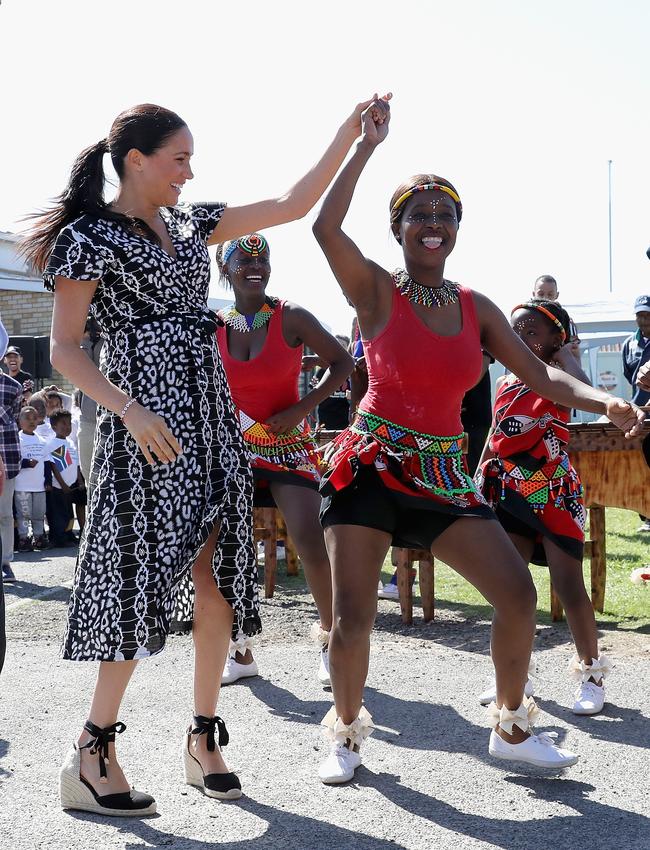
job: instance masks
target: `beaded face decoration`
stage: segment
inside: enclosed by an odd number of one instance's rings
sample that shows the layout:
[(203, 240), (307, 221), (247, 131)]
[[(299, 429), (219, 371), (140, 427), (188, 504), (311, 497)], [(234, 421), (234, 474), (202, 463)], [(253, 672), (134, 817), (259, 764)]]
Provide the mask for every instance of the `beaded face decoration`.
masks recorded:
[(462, 206), (459, 195), (451, 188), (443, 184), (433, 182), (415, 186), (403, 193), (394, 203), (391, 208), (390, 215), (391, 224), (400, 218), (400, 212), (407, 200), (418, 192), (434, 190), (438, 190), (443, 192), (450, 196), (454, 202), (456, 207), (458, 220), (460, 221), (462, 214)]
[(562, 337), (562, 343), (564, 343), (566, 339), (566, 332), (561, 322), (552, 312), (542, 305), (539, 304), (523, 303), (514, 307), (511, 313), (512, 316), (518, 309), (535, 310), (542, 313), (544, 315), (553, 323), (560, 332)]
[(425, 286), (412, 279), (406, 270), (397, 269), (393, 274), (393, 280), (397, 289), (412, 302), (428, 307), (441, 307), (456, 303), (459, 299), (459, 285), (445, 280), (441, 286), (437, 287)]
[(223, 264), (225, 265), (236, 249), (239, 248), (244, 252), (253, 257), (256, 257), (268, 250), (268, 243), (262, 235), (253, 233), (236, 240), (232, 240), (228, 245), (223, 254)]

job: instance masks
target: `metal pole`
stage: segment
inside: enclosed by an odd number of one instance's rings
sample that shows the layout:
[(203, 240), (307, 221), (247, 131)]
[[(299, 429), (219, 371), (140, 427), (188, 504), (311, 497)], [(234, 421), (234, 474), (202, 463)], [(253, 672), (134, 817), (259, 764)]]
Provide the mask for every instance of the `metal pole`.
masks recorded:
[(612, 255), (612, 160), (608, 160), (608, 235), (609, 257), (609, 293), (613, 291)]

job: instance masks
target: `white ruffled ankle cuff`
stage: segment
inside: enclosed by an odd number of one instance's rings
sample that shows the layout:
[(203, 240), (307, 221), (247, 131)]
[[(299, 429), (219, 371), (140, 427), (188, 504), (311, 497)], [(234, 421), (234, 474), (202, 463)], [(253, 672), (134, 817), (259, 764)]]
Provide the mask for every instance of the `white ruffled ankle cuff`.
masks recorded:
[(488, 723), (492, 728), (496, 728), (497, 724), (507, 734), (512, 735), (513, 726), (517, 726), (524, 733), (534, 726), (539, 717), (540, 711), (532, 697), (524, 697), (523, 701), (519, 707), (513, 711), (504, 706), (499, 709), (494, 701), (488, 707)]
[(237, 653), (244, 655), (248, 650), (252, 650), (255, 644), (255, 638), (248, 636), (240, 636), (236, 641), (230, 640), (228, 653), (229, 657), (234, 659)]
[(586, 664), (576, 656), (572, 658), (569, 664), (569, 670), (573, 679), (578, 682), (586, 683), (592, 677), (595, 682), (599, 683), (610, 673), (613, 668), (612, 662), (602, 653), (598, 659), (593, 659), (590, 665)]
[(326, 647), (329, 644), (330, 632), (323, 629), (320, 623), (317, 622), (312, 624), (310, 631), (310, 636), (312, 641), (322, 648)]
[(356, 719), (350, 724), (343, 723), (336, 713), (336, 707), (332, 706), (323, 719), (320, 724), (325, 727), (327, 737), (333, 742), (343, 745), (348, 741), (354, 746), (360, 746), (365, 739), (371, 734), (374, 728), (372, 718), (369, 712), (362, 706)]

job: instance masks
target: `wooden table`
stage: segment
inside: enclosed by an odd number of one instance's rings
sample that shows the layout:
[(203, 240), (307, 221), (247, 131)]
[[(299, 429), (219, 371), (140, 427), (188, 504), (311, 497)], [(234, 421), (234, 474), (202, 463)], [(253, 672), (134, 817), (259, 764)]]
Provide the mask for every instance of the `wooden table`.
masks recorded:
[[(650, 469), (645, 460), (641, 447), (644, 438), (650, 436), (650, 425), (646, 425), (642, 435), (628, 440), (621, 431), (609, 423), (569, 424), (570, 439), (568, 445), (568, 453), (582, 481), (585, 491), (585, 504), (589, 510), (590, 525), (589, 538), (585, 545), (585, 556), (591, 558), (591, 598), (594, 609), (600, 612), (604, 609), (606, 578), (606, 538), (605, 507), (617, 507), (631, 510), (650, 517)], [(562, 607), (553, 594), (552, 599), (553, 620), (562, 616)]]

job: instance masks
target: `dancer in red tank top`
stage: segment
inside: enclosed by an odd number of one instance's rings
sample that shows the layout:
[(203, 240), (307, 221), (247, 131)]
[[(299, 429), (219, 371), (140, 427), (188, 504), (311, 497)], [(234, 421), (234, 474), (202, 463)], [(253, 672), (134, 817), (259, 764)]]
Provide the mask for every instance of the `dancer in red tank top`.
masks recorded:
[(538, 709), (524, 691), (535, 627), (535, 589), (526, 565), (467, 474), (460, 447), (462, 395), (480, 379), (482, 348), (494, 355), (536, 392), (566, 406), (604, 413), (626, 432), (637, 433), (644, 414), (630, 404), (577, 381), (537, 359), (512, 330), (504, 316), (488, 298), (444, 279), (445, 261), (455, 245), (462, 208), (458, 193), (449, 182), (430, 174), (417, 175), (398, 187), (390, 203), (391, 229), (403, 251), (405, 268), (392, 274), (366, 258), (341, 228), (358, 180), (375, 147), (388, 135), (389, 103), (376, 101), (364, 114), (364, 135), (328, 194), (313, 230), (344, 292), (356, 309), (366, 354), (370, 384), (354, 422), (331, 446), (330, 465), (322, 490), (326, 496), (321, 513), (332, 568), (334, 616), (330, 642), (330, 666), (335, 705), (324, 720), (333, 746), (318, 774), (325, 783), (348, 782), (361, 762), (359, 747), (372, 728), (372, 718), (361, 705), (369, 657), (369, 638), (376, 612), (376, 589), (381, 566), (391, 544), (429, 550), (475, 585), (494, 607), (491, 649), (496, 672), (497, 700), (491, 707), (490, 753), (497, 758), (556, 768), (574, 765), (578, 756), (529, 731)]
[[(305, 417), (345, 381), (353, 368), (353, 360), (336, 339), (324, 329), (315, 317), (303, 308), (267, 295), (266, 290), (271, 270), (269, 245), (261, 234), (252, 234), (218, 248), (217, 257), (221, 280), (234, 291), (235, 305), (219, 314), (223, 324), (217, 331), (218, 344), (245, 443), (250, 452), (255, 484), (254, 505), (260, 507), (277, 506), (282, 514), (301, 561), (319, 613), (320, 627), (314, 631), (321, 648), (319, 680), (329, 686), (327, 643), (331, 626), (331, 574), (321, 526), (318, 522), (322, 460)], [(232, 644), (222, 680), (223, 685), (257, 673), (257, 666), (251, 654), (250, 640)], [(298, 388), (304, 345), (309, 346), (328, 369), (319, 383), (300, 399)]]

